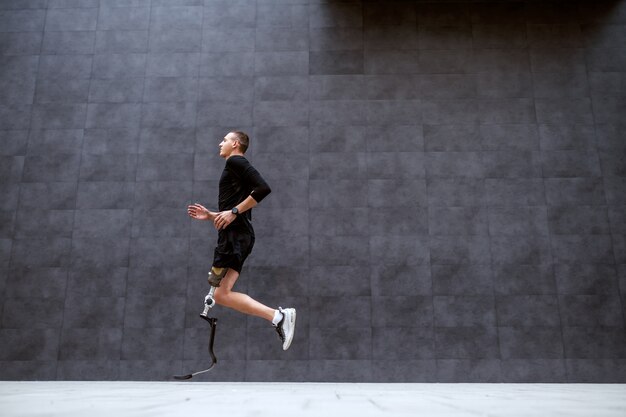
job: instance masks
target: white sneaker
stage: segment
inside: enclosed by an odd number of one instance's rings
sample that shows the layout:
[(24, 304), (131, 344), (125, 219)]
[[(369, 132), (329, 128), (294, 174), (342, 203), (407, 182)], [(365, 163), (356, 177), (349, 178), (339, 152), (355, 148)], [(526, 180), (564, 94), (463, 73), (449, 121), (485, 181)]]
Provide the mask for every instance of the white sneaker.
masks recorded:
[(295, 328), (296, 316), (296, 310), (293, 308), (289, 308), (283, 309), (280, 307), (278, 307), (279, 311), (283, 314), (283, 318), (275, 327), (276, 330), (280, 338), (283, 343), (283, 350), (287, 350), (290, 346), (293, 339), (294, 332)]

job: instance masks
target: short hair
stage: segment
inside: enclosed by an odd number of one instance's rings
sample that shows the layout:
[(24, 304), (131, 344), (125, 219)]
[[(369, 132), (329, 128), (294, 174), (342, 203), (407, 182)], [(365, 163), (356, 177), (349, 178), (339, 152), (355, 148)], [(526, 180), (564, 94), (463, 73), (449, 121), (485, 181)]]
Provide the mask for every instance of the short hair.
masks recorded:
[(245, 153), (249, 145), (249, 138), (247, 134), (241, 131), (233, 131), (230, 133), (232, 133), (236, 136), (236, 140), (239, 142), (242, 153)]

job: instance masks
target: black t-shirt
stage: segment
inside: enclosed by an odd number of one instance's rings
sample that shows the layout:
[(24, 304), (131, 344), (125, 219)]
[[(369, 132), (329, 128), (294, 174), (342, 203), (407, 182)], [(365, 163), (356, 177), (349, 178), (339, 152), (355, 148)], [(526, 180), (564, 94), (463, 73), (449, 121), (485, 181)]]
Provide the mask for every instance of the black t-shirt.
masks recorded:
[[(259, 173), (244, 156), (234, 155), (226, 159), (226, 163), (219, 182), (219, 199), (218, 206), (220, 211), (230, 210), (246, 199), (248, 196), (252, 196), (257, 202), (261, 202), (271, 191), (269, 186)], [(251, 220), (251, 209), (238, 215), (236, 219), (227, 227), (232, 228), (242, 228), (252, 231)]]

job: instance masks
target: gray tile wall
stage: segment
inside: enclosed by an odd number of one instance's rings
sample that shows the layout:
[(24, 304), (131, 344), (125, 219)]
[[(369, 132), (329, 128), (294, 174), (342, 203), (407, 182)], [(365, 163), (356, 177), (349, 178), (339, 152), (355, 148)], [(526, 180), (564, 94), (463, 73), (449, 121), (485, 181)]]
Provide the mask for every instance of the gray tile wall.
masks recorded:
[(236, 288), (268, 304), (298, 307), (299, 321), (293, 348), (283, 353), (273, 330), (265, 322), (221, 308), (213, 310), (220, 320), (216, 343), (219, 365), (205, 380), (268, 381), (557, 382), (626, 382), (626, 136), (626, 1), (513, 2), (258, 0), (0, 0), (0, 379), (160, 379), (206, 366), (207, 327), (199, 318), (216, 234), (210, 226), (189, 220), (185, 207), (194, 200), (214, 207), (222, 162), (217, 155), (217, 143), (229, 129), (248, 130), (253, 140), (248, 156), (274, 189), (255, 211), (258, 242)]

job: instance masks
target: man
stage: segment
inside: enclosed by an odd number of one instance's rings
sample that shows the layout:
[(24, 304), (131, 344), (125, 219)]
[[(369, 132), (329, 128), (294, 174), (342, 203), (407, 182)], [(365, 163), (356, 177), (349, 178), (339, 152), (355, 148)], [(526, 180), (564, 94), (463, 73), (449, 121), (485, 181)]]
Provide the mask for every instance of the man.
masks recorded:
[[(214, 289), (214, 302), (244, 313), (260, 317), (270, 321), (278, 333), (283, 343), (283, 350), (287, 350), (292, 342), (295, 327), (296, 311), (292, 308), (284, 308), (273, 309), (253, 299), (245, 294), (231, 291), (240, 274), (243, 264), (253, 248), (255, 237), (251, 221), (251, 210), (272, 191), (259, 173), (244, 156), (249, 144), (249, 138), (244, 132), (234, 131), (228, 133), (219, 145), (220, 156), (227, 160), (219, 182), (219, 195), (218, 212), (211, 212), (198, 203), (188, 206), (188, 215), (194, 219), (212, 221), (218, 232), (218, 242), (214, 252), (213, 266), (209, 275), (209, 283)], [(209, 304), (211, 293), (205, 299), (205, 303)], [(205, 308), (205, 315), (209, 308)]]

